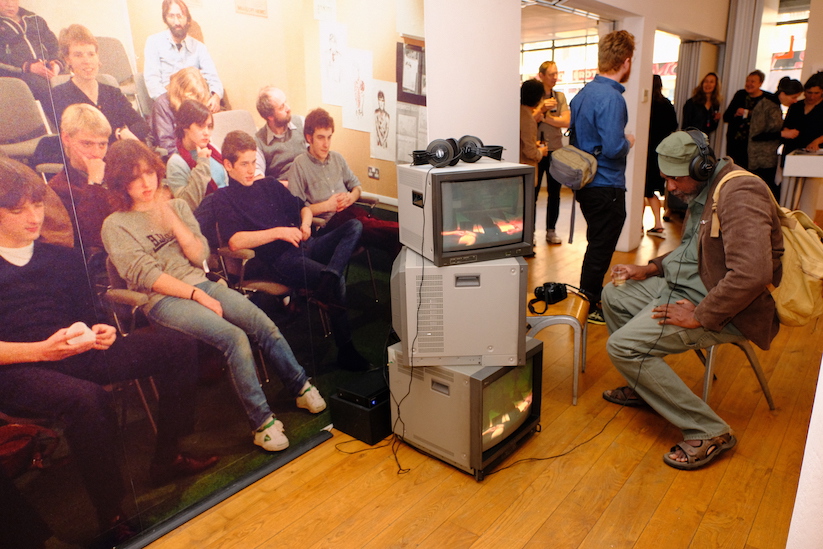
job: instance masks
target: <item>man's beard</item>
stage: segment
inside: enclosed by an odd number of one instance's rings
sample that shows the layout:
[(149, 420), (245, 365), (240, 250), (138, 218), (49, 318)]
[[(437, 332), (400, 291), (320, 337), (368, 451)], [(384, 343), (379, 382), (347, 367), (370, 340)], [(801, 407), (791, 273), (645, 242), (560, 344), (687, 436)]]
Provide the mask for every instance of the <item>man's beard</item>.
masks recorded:
[(188, 22), (184, 25), (176, 26), (170, 26), (169, 28), (174, 39), (178, 41), (181, 41), (187, 37), (188, 31), (190, 27), (190, 22)]

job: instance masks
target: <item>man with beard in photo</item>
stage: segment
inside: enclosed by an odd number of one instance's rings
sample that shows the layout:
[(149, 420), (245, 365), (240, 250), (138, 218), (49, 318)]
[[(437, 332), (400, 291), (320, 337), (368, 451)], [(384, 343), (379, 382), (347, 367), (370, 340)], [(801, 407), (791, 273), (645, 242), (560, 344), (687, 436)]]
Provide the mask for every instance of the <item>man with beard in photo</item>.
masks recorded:
[(188, 6), (181, 0), (162, 0), (162, 15), (168, 30), (149, 36), (146, 42), (144, 53), (144, 73), (146, 86), (152, 99), (156, 99), (165, 92), (171, 76), (182, 68), (194, 67), (200, 70), (209, 86), (210, 92), (208, 107), (213, 112), (220, 111), (220, 102), (224, 94), (224, 90), (213, 61), (205, 45), (188, 34), (192, 21)]

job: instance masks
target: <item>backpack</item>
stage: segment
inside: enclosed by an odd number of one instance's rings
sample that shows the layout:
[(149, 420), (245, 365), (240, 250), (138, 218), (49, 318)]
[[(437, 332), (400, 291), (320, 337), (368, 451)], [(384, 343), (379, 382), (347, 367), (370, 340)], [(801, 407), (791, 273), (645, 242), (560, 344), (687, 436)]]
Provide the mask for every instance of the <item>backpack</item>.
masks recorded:
[[(779, 205), (772, 194), (772, 198), (780, 218), (784, 244), (784, 253), (781, 259), (783, 271), (780, 285), (776, 288), (770, 284), (768, 288), (775, 302), (779, 320), (781, 324), (794, 327), (805, 325), (812, 319), (823, 314), (823, 230), (814, 223), (805, 212), (798, 210), (792, 211)], [(720, 189), (725, 182), (734, 177), (753, 174), (744, 170), (735, 170), (726, 175), (717, 185), (713, 194), (711, 237), (719, 237), (720, 225), (717, 215), (717, 206)]]
[(597, 169), (597, 161), (594, 155), (585, 152), (572, 145), (567, 145), (552, 152), (552, 156), (549, 171), (552, 177), (557, 181), (575, 191), (580, 189), (592, 181)]

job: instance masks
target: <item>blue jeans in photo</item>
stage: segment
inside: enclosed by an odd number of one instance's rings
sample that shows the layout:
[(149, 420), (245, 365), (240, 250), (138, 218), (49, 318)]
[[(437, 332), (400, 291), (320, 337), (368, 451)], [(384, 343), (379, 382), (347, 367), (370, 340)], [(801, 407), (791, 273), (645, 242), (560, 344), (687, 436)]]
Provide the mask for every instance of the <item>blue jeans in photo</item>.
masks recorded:
[(273, 321), (261, 310), (241, 294), (220, 284), (206, 281), (195, 285), (220, 302), (223, 310), (222, 317), (195, 301), (169, 296), (162, 298), (149, 312), (149, 318), (160, 325), (175, 329), (218, 348), (227, 359), (229, 376), (246, 414), (252, 429), (256, 429), (265, 423), (272, 414), (271, 410), (257, 378), (256, 367), (250, 343), (247, 334), (254, 336), (263, 350), (265, 356), (288, 391), (297, 396), (308, 378), (304, 369), (297, 361), (289, 345)]
[[(361, 222), (355, 219), (350, 219), (334, 229), (302, 242), (300, 246), (291, 248), (275, 258), (260, 258), (267, 262), (273, 279), (288, 286), (313, 290), (319, 285), (321, 273), (330, 272), (338, 277), (337, 298), (339, 303), (346, 304), (346, 282), (344, 274), (352, 254), (358, 245), (363, 228)], [(333, 334), (338, 347), (350, 342), (352, 338), (347, 311), (335, 308), (329, 311), (329, 317)]]

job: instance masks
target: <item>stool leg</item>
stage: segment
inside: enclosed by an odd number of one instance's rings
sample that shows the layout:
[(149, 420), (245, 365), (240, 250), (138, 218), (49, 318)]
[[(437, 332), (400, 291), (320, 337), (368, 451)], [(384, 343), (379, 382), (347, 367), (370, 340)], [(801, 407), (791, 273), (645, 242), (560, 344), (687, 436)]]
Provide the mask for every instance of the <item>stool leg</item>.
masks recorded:
[(583, 338), (582, 329), (577, 323), (572, 323), (571, 326), (573, 330), (573, 342), (574, 346), (573, 355), (573, 396), (572, 401), (573, 405), (577, 405), (579, 374), (581, 354), (580, 350), (581, 348), (581, 343)]
[(582, 345), (581, 349), (582, 361), (581, 370), (584, 374), (586, 372), (587, 354), (587, 331), (588, 322), (584, 322), (582, 329)]
[(753, 349), (748, 341), (734, 343), (745, 353), (756, 376), (769, 406), (770, 410), (775, 410), (774, 404), (766, 378), (758, 359)]

